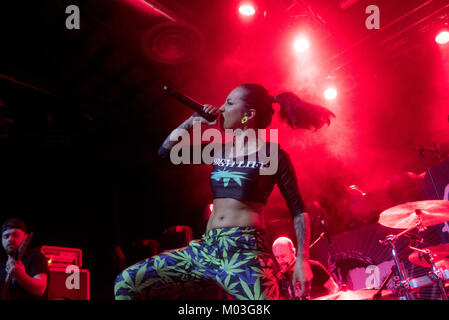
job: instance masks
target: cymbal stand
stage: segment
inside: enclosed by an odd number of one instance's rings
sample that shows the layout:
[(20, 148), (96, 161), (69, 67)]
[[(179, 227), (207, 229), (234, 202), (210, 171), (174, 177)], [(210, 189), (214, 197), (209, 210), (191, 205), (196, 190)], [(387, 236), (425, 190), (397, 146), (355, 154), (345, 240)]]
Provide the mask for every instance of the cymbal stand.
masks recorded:
[(426, 260), (431, 266), (432, 270), (428, 273), (428, 277), (434, 282), (437, 283), (442, 299), (443, 300), (448, 300), (448, 299), (443, 283), (443, 276), (440, 270), (437, 269), (434, 263), (434, 259), (433, 259), (431, 251), (428, 249), (421, 249), (410, 246), (409, 247), (409, 248), (420, 253)]
[(413, 298), (409, 291), (410, 287), (408, 279), (406, 277), (396, 250), (395, 243), (401, 236), (405, 235), (411, 231), (416, 228), (420, 231), (426, 230), (426, 228), (423, 224), (421, 217), (422, 210), (416, 209), (415, 211), (418, 217), (418, 221), (414, 227), (407, 229), (396, 235), (389, 235), (383, 240), (378, 241), (383, 244), (389, 244), (391, 247), (392, 256), (394, 261), (395, 266), (393, 267), (391, 272), (378, 291), (374, 294), (373, 299), (378, 299), (380, 296), (381, 291), (382, 291), (396, 270), (396, 272), (400, 281), (395, 284), (396, 290), (399, 292), (401, 300), (413, 300)]
[[(389, 274), (385, 279), (375, 294), (373, 295), (372, 300), (378, 300), (381, 296), (381, 292), (383, 291), (390, 280), (395, 273), (396, 271), (396, 267), (397, 266), (393, 265)], [(406, 258), (406, 252), (405, 250), (399, 260), (402, 260)], [(411, 240), (409, 241), (413, 243), (417, 241), (416, 237), (411, 237), (409, 236)], [(413, 229), (408, 229), (407, 232), (411, 231)], [(381, 243), (383, 242), (381, 241), (380, 241)]]
[[(398, 292), (400, 296), (400, 300), (413, 300), (413, 298), (409, 291), (410, 286), (404, 272), (398, 257), (397, 252), (395, 245), (395, 242), (399, 237), (394, 235), (390, 235), (385, 238), (385, 240), (379, 241), (383, 244), (388, 244), (391, 246), (391, 250), (395, 266), (396, 272), (399, 277), (400, 281), (395, 283), (395, 287)], [(381, 291), (379, 290), (374, 296), (378, 295)], [(391, 277), (393, 273), (393, 269), (391, 273), (388, 277)]]

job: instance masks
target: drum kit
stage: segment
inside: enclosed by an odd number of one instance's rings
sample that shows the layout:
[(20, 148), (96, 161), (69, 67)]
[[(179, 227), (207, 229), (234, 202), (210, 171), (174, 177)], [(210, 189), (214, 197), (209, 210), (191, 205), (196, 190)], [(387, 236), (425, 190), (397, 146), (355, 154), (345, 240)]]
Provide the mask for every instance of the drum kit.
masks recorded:
[[(429, 227), (449, 221), (449, 201), (443, 200), (428, 200), (422, 201), (409, 202), (395, 206), (384, 211), (380, 214), (378, 222), (382, 225), (394, 229), (404, 229), (401, 233), (389, 235), (379, 243), (390, 247), (394, 264), (391, 272), (383, 282), (379, 289), (363, 289), (356, 291), (340, 291), (334, 294), (316, 298), (318, 300), (414, 300), (413, 293), (424, 286), (437, 285), (442, 300), (448, 300), (446, 289), (449, 285), (449, 244), (442, 244), (426, 248), (416, 248), (414, 244), (419, 237), (415, 236), (416, 231), (423, 232)], [(415, 278), (406, 277), (396, 246), (398, 240), (404, 237), (410, 238), (408, 247), (413, 253), (408, 256), (408, 260), (414, 264), (429, 269), (426, 275)], [(394, 284), (392, 290), (385, 290), (387, 284), (393, 278)]]

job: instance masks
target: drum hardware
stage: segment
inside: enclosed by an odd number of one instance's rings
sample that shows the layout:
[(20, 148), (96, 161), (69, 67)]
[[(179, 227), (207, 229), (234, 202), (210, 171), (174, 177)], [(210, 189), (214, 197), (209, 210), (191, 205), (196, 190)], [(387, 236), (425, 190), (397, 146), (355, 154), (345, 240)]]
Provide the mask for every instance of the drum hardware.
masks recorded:
[[(379, 215), (379, 223), (387, 227), (405, 230), (396, 235), (390, 235), (378, 242), (386, 245), (390, 245), (394, 264), (392, 271), (373, 298), (377, 298), (394, 273), (397, 275), (393, 291), (399, 295), (401, 300), (410, 300), (414, 297), (409, 292), (425, 285), (437, 284), (443, 301), (448, 299), (442, 282), (446, 280), (446, 274), (436, 268), (434, 259), (436, 256), (428, 249), (420, 249), (410, 245), (420, 239), (418, 236), (409, 234), (414, 228), (420, 232), (424, 231), (430, 226), (445, 222), (449, 220), (449, 201), (437, 200), (428, 200), (426, 201), (418, 201), (405, 203), (386, 210)], [(400, 262), (395, 245), (395, 242), (403, 236), (408, 236), (411, 242), (409, 243), (408, 248), (416, 252), (409, 257), (410, 262), (418, 261), (422, 264), (422, 258), (432, 269), (427, 276), (414, 279), (412, 278), (407, 278)]]
[(429, 274), (419, 277), (410, 280), (409, 283), (412, 290), (416, 290), (421, 288), (422, 287), (428, 286), (434, 284), (437, 279), (441, 279), (444, 281), (448, 281), (449, 279), (449, 270), (445, 269), (447, 270), (438, 270), (438, 274), (433, 276), (433, 272), (429, 272)]
[[(379, 242), (386, 245), (390, 245), (391, 247), (392, 256), (394, 261), (394, 266), (392, 269), (392, 271), (388, 277), (389, 279), (396, 272), (398, 279), (395, 279), (394, 291), (400, 298), (400, 300), (413, 300), (413, 298), (409, 291), (410, 287), (409, 283), (398, 257), (397, 250), (395, 244), (396, 240), (398, 240), (401, 235), (405, 234), (405, 232), (402, 232), (398, 235), (390, 235), (385, 238), (385, 240), (380, 240)], [(373, 295), (373, 299), (379, 297), (379, 295), (383, 289), (382, 287)], [(385, 286), (386, 282), (382, 285)], [(405, 230), (408, 232), (411, 230)]]
[[(425, 249), (430, 251), (435, 264), (441, 261), (449, 261), (449, 244), (440, 244)], [(410, 262), (416, 265), (428, 268), (431, 268), (431, 266), (425, 258), (421, 250), (414, 250), (417, 252), (412, 253), (408, 258)], [(447, 269), (448, 267), (446, 266), (442, 269)]]
[[(414, 213), (414, 217), (412, 218), (415, 223), (415, 225), (403, 231), (396, 235), (389, 235), (383, 240), (378, 241), (382, 244), (386, 245), (390, 245), (393, 259), (394, 261), (394, 266), (388, 278), (390, 279), (393, 274), (396, 273), (397, 277), (394, 282), (395, 283), (393, 291), (400, 297), (400, 300), (413, 300), (413, 296), (409, 293), (410, 287), (409, 279), (406, 276), (400, 261), (401, 260), (398, 256), (397, 250), (395, 244), (396, 241), (403, 236), (406, 236), (410, 238), (410, 241), (414, 241), (421, 238), (415, 235), (409, 234), (412, 230), (417, 229), (420, 233), (427, 229), (423, 221), (422, 216), (423, 212), (421, 209), (415, 208)], [(378, 297), (379, 293), (383, 290), (382, 285), (380, 290), (372, 298)], [(389, 212), (396, 213), (400, 210), (390, 210)], [(406, 225), (410, 225), (410, 221), (407, 221)], [(404, 218), (400, 222), (404, 224)]]
[(416, 259), (415, 256), (424, 257), (425, 261), (431, 266), (432, 270), (428, 272), (428, 274), (424, 276), (416, 278), (407, 278), (403, 270), (399, 259), (397, 253), (394, 243), (399, 237), (407, 234), (404, 232), (399, 233), (401, 234), (387, 236), (387, 239), (379, 241), (383, 244), (389, 244), (392, 248), (392, 254), (395, 265), (393, 266), (391, 271), (378, 290), (373, 296), (373, 300), (379, 299), (382, 291), (395, 273), (397, 274), (394, 278), (394, 285), (393, 292), (400, 297), (400, 300), (411, 300), (412, 296), (408, 292), (415, 291), (424, 286), (435, 284), (438, 286), (442, 300), (448, 300), (448, 298), (444, 288), (444, 281), (449, 280), (449, 270), (436, 269), (434, 257), (438, 255), (433, 253), (428, 249), (420, 249), (409, 245), (408, 248), (418, 253), (410, 255), (409, 259), (412, 263)]
[[(313, 300), (375, 300), (384, 299), (389, 296), (402, 300), (415, 300), (413, 293), (423, 286), (438, 285), (443, 300), (447, 300), (447, 296), (444, 290), (444, 284), (449, 285), (449, 264), (449, 244), (422, 249), (416, 247), (418, 243), (424, 244), (424, 240), (421, 236), (420, 232), (426, 231), (428, 227), (449, 221), (449, 201), (435, 200), (427, 200), (404, 203), (386, 210), (380, 214), (379, 219), (380, 224), (393, 229), (405, 229), (396, 234), (389, 235), (384, 239), (378, 242), (391, 247), (391, 254), (394, 261), (390, 273), (378, 289), (364, 289), (356, 291), (348, 291), (344, 290), (332, 295), (324, 296)], [(426, 275), (414, 278), (407, 277), (401, 262), (409, 255), (410, 262), (432, 269)], [(409, 241), (405, 249), (399, 254), (397, 248), (397, 241), (405, 236)], [(386, 291), (387, 284), (392, 281), (394, 286)], [(409, 249), (413, 251), (411, 255)]]
[(444, 270), (436, 268), (432, 252), (428, 249), (421, 249), (411, 246), (407, 247), (419, 253), (431, 266), (432, 270), (428, 272), (428, 274), (424, 276), (416, 278), (407, 278), (401, 266), (400, 260), (397, 256), (397, 252), (393, 242), (394, 240), (398, 239), (397, 236), (388, 236), (386, 240), (380, 241), (385, 244), (387, 243), (392, 246), (392, 254), (395, 264), (392, 269), (392, 270), (379, 289), (373, 296), (373, 300), (377, 300), (393, 275), (396, 273), (395, 281), (393, 292), (399, 296), (401, 300), (411, 300), (412, 298), (409, 291), (414, 291), (424, 286), (435, 284), (437, 284), (442, 300), (448, 300), (448, 299), (444, 286), (444, 281), (449, 280), (449, 270)]
[(432, 283), (436, 283), (440, 291), (440, 294), (442, 298), (442, 300), (448, 300), (448, 298), (444, 288), (443, 281), (446, 280), (442, 271), (437, 269), (435, 265), (434, 256), (434, 254), (428, 249), (420, 249), (410, 246), (409, 247), (409, 248), (421, 254), (421, 255), (426, 261), (426, 262), (430, 264), (432, 271), (428, 272), (428, 276), (432, 282)]
[[(372, 297), (372, 300), (378, 300), (381, 298), (382, 294), (384, 291), (388, 283), (392, 278), (392, 276), (395, 283), (400, 279), (397, 276), (393, 277), (393, 276), (395, 273), (395, 266), (393, 266), (389, 274), (385, 279), (379, 288)], [(395, 295), (397, 295), (397, 294), (395, 291)]]

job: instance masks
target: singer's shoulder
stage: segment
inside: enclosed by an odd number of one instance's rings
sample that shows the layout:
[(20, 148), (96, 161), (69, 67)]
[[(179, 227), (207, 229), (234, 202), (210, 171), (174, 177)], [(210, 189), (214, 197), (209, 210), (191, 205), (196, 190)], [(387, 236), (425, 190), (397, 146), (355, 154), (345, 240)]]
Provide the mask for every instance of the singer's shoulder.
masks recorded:
[(288, 154), (281, 146), (278, 142), (275, 142), (268, 141), (264, 142), (266, 154), (268, 155), (275, 154), (282, 157), (283, 156), (288, 155)]

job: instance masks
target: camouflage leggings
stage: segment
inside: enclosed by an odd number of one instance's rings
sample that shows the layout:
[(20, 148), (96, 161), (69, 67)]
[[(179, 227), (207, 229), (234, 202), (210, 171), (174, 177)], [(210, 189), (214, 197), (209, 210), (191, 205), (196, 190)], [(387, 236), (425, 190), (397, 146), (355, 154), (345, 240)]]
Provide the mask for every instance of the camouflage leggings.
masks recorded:
[(123, 270), (116, 278), (114, 290), (116, 300), (143, 299), (150, 288), (157, 289), (177, 282), (190, 281), (198, 281), (202, 279), (211, 280), (220, 285), (233, 299), (244, 300), (254, 300), (279, 299), (278, 286), (276, 278), (275, 263), (265, 244), (265, 234), (263, 230), (247, 227), (210, 229), (200, 240), (191, 241), (187, 247), (167, 252), (144, 260)]

